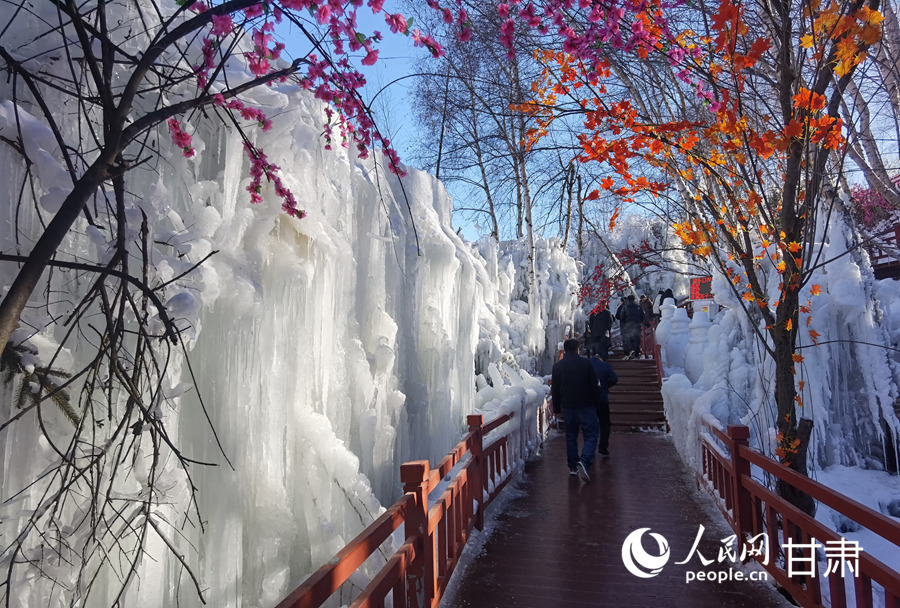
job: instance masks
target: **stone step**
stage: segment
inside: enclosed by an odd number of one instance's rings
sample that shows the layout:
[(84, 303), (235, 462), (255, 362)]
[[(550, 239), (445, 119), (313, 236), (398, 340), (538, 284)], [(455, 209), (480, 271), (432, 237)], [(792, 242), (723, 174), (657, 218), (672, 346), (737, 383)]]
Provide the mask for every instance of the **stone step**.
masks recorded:
[(640, 409), (636, 408), (634, 409), (612, 408), (611, 406), (610, 410), (611, 416), (619, 415), (626, 416), (645, 416), (649, 418), (664, 417), (664, 411), (655, 409)]
[(664, 412), (664, 404), (662, 399), (658, 397), (654, 399), (647, 399), (642, 401), (625, 399), (610, 399), (610, 407), (626, 410), (643, 409), (653, 409), (660, 412)]

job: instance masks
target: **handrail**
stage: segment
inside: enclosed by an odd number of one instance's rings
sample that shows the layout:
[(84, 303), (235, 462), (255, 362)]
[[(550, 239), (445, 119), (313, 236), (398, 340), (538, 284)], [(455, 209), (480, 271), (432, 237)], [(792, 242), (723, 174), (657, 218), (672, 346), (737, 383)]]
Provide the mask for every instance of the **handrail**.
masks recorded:
[(663, 383), (664, 375), (664, 371), (662, 361), (662, 352), (661, 354), (662, 346), (655, 342), (654, 353), (654, 357), (657, 369), (657, 374), (659, 386), (661, 387)]
[(664, 374), (661, 351), (661, 346), (656, 340), (656, 325), (654, 321), (648, 326), (642, 326), (642, 341), (641, 352), (645, 354), (652, 354), (655, 364), (656, 364), (658, 385), (661, 387), (663, 382)]
[[(884, 537), (900, 547), (900, 524), (888, 518), (882, 514), (811, 479), (745, 446), (740, 446), (740, 456), (800, 490), (812, 496), (867, 528), (878, 527), (889, 524), (879, 532)], [(827, 499), (816, 497), (820, 492), (827, 495)]]
[(280, 603), (278, 607), (307, 608), (318, 606), (336, 591), (363, 563), (405, 520), (406, 513), (414, 499), (414, 495), (406, 494), (365, 529), (327, 563), (306, 579), (303, 584), (294, 591)]
[(652, 355), (656, 366), (658, 384), (661, 388), (664, 376), (664, 372), (661, 359), (661, 346), (657, 343), (655, 334), (656, 332), (656, 325), (654, 321), (647, 325), (642, 325), (641, 330), (641, 344), (640, 348), (642, 355)]
[[(427, 460), (401, 464), (401, 480), (404, 484), (404, 495), (361, 533), (278, 604), (276, 608), (317, 608), (327, 601), (402, 524), (405, 530), (404, 542), (352, 603), (351, 608), (383, 606), (388, 595), (392, 594), (394, 607), (424, 608), (437, 606), (473, 528), (484, 529), (484, 511), (509, 481), (512, 469), (508, 449), (510, 433), (501, 436), (487, 446), (483, 446), (483, 436), (515, 418), (512, 411), (485, 424), (482, 415), (468, 415), (469, 432), (432, 470)], [(471, 456), (456, 472), (438, 499), (429, 506), (429, 494), (461, 463), (466, 453)], [(538, 419), (535, 423), (543, 434), (547, 405), (546, 400), (537, 413)]]
[(485, 424), (482, 429), (483, 435), (486, 435), (510, 420), (514, 417), (514, 412), (511, 412), (505, 415), (500, 416), (489, 423)]
[[(701, 439), (702, 470), (699, 475), (714, 496), (723, 514), (742, 541), (764, 533), (769, 547), (781, 537), (783, 543), (798, 541), (803, 544), (814, 538), (818, 541), (841, 542), (841, 537), (751, 477), (751, 465), (755, 465), (784, 483), (795, 487), (882, 537), (900, 546), (900, 524), (870, 508), (821, 484), (749, 448), (749, 427), (738, 425), (728, 426), (726, 433), (703, 419)], [(858, 572), (854, 573), (853, 587), (857, 606), (872, 606), (874, 601), (872, 582), (883, 587), (885, 606), (900, 605), (900, 574), (864, 551), (858, 555)], [(792, 577), (787, 563), (792, 557), (790, 553), (786, 555), (782, 545), (774, 547), (776, 555), (753, 556), (804, 607), (823, 607), (819, 576)], [(830, 606), (846, 606), (847, 601), (843, 578), (833, 575), (827, 580), (831, 595)], [(728, 451), (727, 455), (709, 437), (715, 437)]]

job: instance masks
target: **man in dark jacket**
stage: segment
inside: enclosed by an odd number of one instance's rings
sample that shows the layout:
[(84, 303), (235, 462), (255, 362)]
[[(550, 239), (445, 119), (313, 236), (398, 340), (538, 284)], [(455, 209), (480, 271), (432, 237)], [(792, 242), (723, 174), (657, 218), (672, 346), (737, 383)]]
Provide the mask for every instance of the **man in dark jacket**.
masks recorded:
[(610, 333), (613, 321), (612, 315), (609, 310), (607, 304), (600, 304), (601, 308), (592, 313), (589, 318), (588, 325), (591, 336), (591, 343), (589, 347), (589, 354), (599, 354), (605, 358), (608, 354), (610, 346)]
[(598, 383), (600, 390), (600, 404), (597, 408), (597, 413), (599, 421), (599, 431), (598, 452), (604, 456), (609, 456), (608, 448), (611, 431), (611, 426), (609, 402), (609, 388), (617, 384), (619, 378), (610, 364), (606, 362), (606, 356), (595, 355), (590, 361), (598, 378)]
[(640, 339), (641, 325), (643, 321), (643, 312), (641, 308), (635, 301), (634, 294), (627, 296), (620, 320), (623, 344), (623, 348), (626, 359), (637, 358), (640, 353)]
[[(552, 372), (551, 393), (554, 413), (563, 413), (566, 427), (567, 459), (570, 475), (578, 475), (584, 483), (590, 481), (589, 470), (593, 462), (599, 434), (599, 421), (597, 417), (597, 409), (601, 404), (598, 379), (589, 360), (578, 355), (579, 343), (575, 338), (564, 341), (564, 353), (562, 358), (553, 365)], [(578, 455), (578, 439), (579, 429), (583, 430), (583, 444), (580, 459)]]
[(626, 307), (627, 299), (624, 297), (622, 297), (614, 315), (615, 319), (621, 323), (623, 318), (624, 312)]

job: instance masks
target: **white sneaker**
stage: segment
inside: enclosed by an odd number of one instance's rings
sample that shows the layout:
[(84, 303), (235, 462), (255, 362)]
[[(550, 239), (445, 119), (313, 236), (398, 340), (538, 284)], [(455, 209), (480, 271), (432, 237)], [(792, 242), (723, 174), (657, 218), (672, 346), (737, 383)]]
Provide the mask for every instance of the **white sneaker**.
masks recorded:
[(590, 482), (590, 477), (585, 466), (583, 462), (579, 461), (577, 467), (577, 472), (578, 476), (583, 482), (588, 483)]

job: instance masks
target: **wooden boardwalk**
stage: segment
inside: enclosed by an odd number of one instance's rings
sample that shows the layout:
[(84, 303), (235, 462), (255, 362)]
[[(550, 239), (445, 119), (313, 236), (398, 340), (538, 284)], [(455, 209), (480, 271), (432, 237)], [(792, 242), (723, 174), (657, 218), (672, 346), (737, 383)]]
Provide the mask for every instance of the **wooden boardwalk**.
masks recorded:
[[(499, 514), (481, 553), (463, 569), (457, 571), (449, 593), (441, 604), (442, 608), (620, 608), (681, 608), (778, 607), (791, 606), (770, 584), (746, 581), (702, 581), (686, 582), (687, 570), (727, 571), (733, 565), (728, 561), (703, 567), (696, 554), (684, 565), (674, 564), (687, 558), (702, 523), (706, 528), (698, 549), (704, 557), (716, 559), (723, 540), (732, 534), (707, 496), (700, 494), (693, 477), (680, 460), (671, 441), (661, 433), (614, 433), (610, 443), (611, 458), (597, 459), (591, 471), (592, 483), (585, 484), (568, 474), (565, 461), (565, 440), (561, 433), (554, 431), (544, 445), (544, 454), (526, 465), (521, 495), (511, 499), (503, 513)], [(622, 560), (622, 545), (629, 533), (642, 527), (666, 537), (671, 548), (671, 558), (658, 576), (640, 579), (627, 571)], [(657, 544), (645, 535), (643, 546), (651, 553)]]

